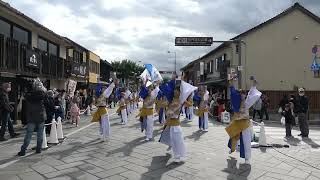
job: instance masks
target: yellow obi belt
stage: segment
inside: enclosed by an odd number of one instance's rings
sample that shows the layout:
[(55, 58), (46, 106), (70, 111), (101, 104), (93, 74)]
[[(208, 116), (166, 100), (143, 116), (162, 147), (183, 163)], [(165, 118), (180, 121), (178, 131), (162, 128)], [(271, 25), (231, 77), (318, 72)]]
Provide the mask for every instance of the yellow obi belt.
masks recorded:
[(186, 101), (184, 104), (185, 107), (189, 107), (193, 106), (193, 102), (191, 101)]
[(154, 109), (152, 108), (141, 108), (139, 114), (135, 117), (144, 117), (149, 116), (154, 114)]
[(234, 152), (236, 148), (237, 142), (238, 141), (240, 137), (240, 133), (244, 130), (248, 128), (250, 126), (250, 122), (249, 119), (241, 119), (235, 120), (232, 118), (233, 120), (231, 122), (225, 129), (229, 136), (231, 141), (231, 152)]
[(108, 113), (108, 111), (106, 107), (99, 107), (98, 109), (93, 115), (91, 122), (99, 122), (101, 118), (101, 116), (102, 116), (107, 113)]
[(123, 110), (127, 108), (126, 107), (125, 105), (121, 105), (121, 107), (120, 105), (116, 111), (118, 113), (119, 113)]
[(180, 120), (177, 118), (171, 118), (167, 120), (166, 121), (165, 125), (170, 126), (179, 126), (180, 124)]
[(200, 108), (196, 110), (195, 113), (197, 116), (202, 117), (205, 112), (209, 112), (208, 108)]

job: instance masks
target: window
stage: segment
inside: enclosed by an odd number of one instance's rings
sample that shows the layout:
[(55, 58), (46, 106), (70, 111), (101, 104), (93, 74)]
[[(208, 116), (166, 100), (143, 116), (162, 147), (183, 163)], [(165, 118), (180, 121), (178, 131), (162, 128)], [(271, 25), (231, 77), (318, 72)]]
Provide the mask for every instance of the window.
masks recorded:
[(47, 41), (44, 40), (40, 38), (38, 38), (38, 49), (42, 50), (43, 51), (47, 52)]
[(14, 26), (13, 27), (13, 39), (17, 40), (26, 44), (28, 44), (29, 37), (29, 33), (26, 31), (18, 27)]
[(49, 54), (51, 54), (57, 56), (58, 56), (58, 47), (55, 45), (51, 43), (49, 43)]
[(10, 37), (10, 28), (11, 28), (9, 23), (6, 22), (2, 20), (0, 20), (0, 34), (2, 34), (6, 37)]
[(75, 62), (83, 64), (82, 63), (86, 61), (83, 61), (83, 53), (76, 50), (73, 51), (74, 55), (73, 53), (74, 60)]
[(31, 44), (31, 33), (27, 30), (17, 25), (6, 20), (4, 20), (0, 19), (0, 34), (2, 34), (6, 37), (9, 37), (14, 39), (20, 42), (27, 44)]
[(97, 62), (90, 60), (90, 65), (89, 63), (90, 68), (90, 72), (92, 73), (99, 74), (99, 68), (100, 66)]
[(207, 64), (206, 62), (206, 67), (205, 72), (208, 74), (210, 71), (210, 62), (208, 62)]
[(50, 54), (58, 57), (58, 46), (41, 37), (39, 37), (38, 40), (38, 49), (42, 50), (43, 51), (48, 52)]
[(239, 45), (237, 43), (236, 48), (236, 54), (240, 53), (239, 52)]

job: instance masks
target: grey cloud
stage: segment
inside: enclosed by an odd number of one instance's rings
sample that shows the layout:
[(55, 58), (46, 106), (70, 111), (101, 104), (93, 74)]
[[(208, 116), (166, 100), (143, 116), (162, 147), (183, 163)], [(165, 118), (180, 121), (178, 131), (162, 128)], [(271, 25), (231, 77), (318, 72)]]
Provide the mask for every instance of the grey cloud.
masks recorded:
[[(278, 14), (292, 5), (297, 1), (317, 15), (320, 15), (320, 0), (271, 0), (265, 1), (243, 0), (198, 0), (200, 11), (199, 13), (191, 13), (175, 4), (173, 0), (155, 0), (151, 2), (150, 0), (138, 0), (132, 3), (132, 7), (128, 8), (118, 8), (106, 10), (101, 6), (97, 0), (93, 1), (81, 0), (73, 1), (57, 0), (53, 0), (48, 3), (56, 4), (60, 4), (68, 7), (75, 16), (86, 17), (90, 14), (94, 14), (100, 17), (115, 21), (120, 21), (124, 18), (131, 17), (151, 17), (163, 20), (170, 29), (176, 28), (180, 28), (205, 35), (213, 36), (217, 39), (221, 40), (230, 38), (251, 28), (265, 21)], [(113, 49), (125, 49), (127, 53), (127, 57), (134, 60), (140, 60), (154, 64), (160, 68), (173, 68), (173, 57), (166, 52), (169, 50), (176, 51), (178, 68), (210, 51), (215, 47), (174, 47), (174, 38), (176, 32), (170, 32), (166, 29), (158, 34), (142, 36), (142, 38), (138, 38), (133, 42), (126, 42), (125, 37), (121, 37), (122, 32), (121, 30), (115, 34), (109, 33), (93, 22), (85, 28), (92, 34), (93, 38), (81, 38), (73, 40), (92, 50), (98, 49), (101, 45), (107, 45)], [(12, 5), (36, 20), (41, 20), (40, 15), (33, 14), (31, 5), (24, 3), (23, 0), (19, 1), (8, 0)], [(140, 51), (133, 50), (133, 47), (139, 47)], [(72, 34), (72, 32), (66, 32), (66, 34)], [(41, 6), (41, 2), (36, 5)]]

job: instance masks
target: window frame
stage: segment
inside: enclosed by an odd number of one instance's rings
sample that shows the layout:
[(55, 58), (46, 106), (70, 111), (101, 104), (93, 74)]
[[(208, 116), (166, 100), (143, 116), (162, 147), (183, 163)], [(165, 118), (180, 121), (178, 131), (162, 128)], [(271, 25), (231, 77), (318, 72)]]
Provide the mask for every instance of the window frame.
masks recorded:
[[(39, 44), (39, 39), (41, 39), (45, 41), (46, 41), (47, 50), (45, 52), (49, 55), (54, 55), (58, 57), (60, 57), (60, 46), (58, 44), (51, 41), (46, 38), (45, 38), (42, 36), (38, 35), (37, 48)], [(55, 45), (57, 48), (57, 53), (56, 55), (54, 54), (49, 53), (49, 43)], [(44, 50), (40, 49), (41, 50), (43, 51)]]
[[(32, 35), (30, 30), (26, 28), (11, 21), (5, 18), (0, 16), (0, 20), (1, 20), (9, 24), (10, 26), (10, 38), (14, 39), (13, 36), (13, 28), (14, 26), (22, 30), (27, 32), (28, 33), (28, 37), (27, 44), (31, 46), (32, 37), (31, 37)], [(16, 40), (20, 42), (19, 40), (15, 39)]]

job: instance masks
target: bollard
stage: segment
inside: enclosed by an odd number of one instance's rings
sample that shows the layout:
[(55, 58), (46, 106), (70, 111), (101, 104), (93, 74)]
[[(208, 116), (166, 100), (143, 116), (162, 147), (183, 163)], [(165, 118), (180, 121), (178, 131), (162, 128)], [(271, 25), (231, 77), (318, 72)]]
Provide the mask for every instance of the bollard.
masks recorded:
[(61, 119), (62, 118), (58, 117), (57, 126), (57, 136), (58, 140), (63, 140), (64, 138), (62, 124)]
[(264, 124), (263, 121), (260, 125), (260, 129), (259, 142), (259, 146), (267, 146), (266, 137)]
[(46, 134), (45, 126), (44, 125), (43, 136), (42, 149), (47, 149), (48, 148)]
[(253, 127), (253, 121), (254, 120), (250, 119), (250, 126), (251, 138), (251, 142), (254, 142), (255, 137), (255, 133)]
[(57, 144), (59, 143), (57, 135), (57, 123), (53, 118), (52, 122), (50, 136), (49, 142), (47, 143), (53, 144)]
[(91, 114), (90, 106), (88, 106), (86, 111), (86, 115), (90, 116)]

